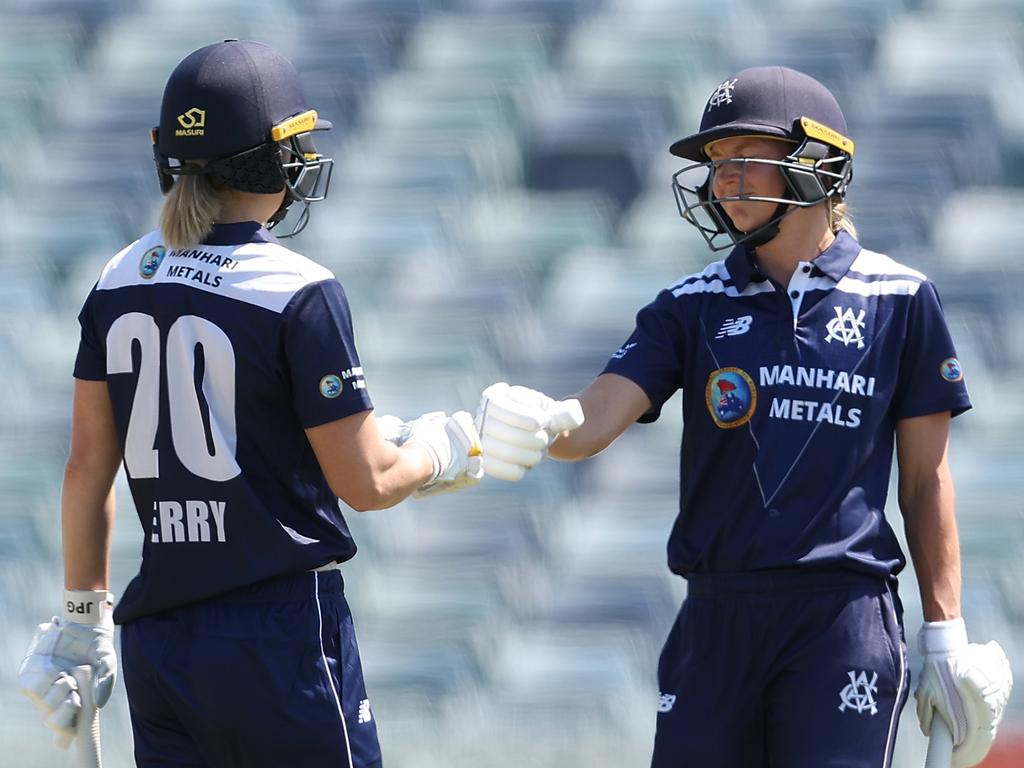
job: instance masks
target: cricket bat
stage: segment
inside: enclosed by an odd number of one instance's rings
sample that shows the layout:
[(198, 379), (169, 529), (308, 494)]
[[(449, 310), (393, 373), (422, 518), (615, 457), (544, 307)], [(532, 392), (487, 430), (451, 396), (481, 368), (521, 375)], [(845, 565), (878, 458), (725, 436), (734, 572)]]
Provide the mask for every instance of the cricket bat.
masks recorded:
[(953, 747), (953, 737), (946, 723), (941, 717), (934, 715), (931, 724), (925, 768), (950, 768), (951, 764)]
[(88, 665), (75, 667), (72, 673), (77, 683), (82, 706), (74, 746), (76, 768), (102, 768), (99, 714), (94, 701), (92, 679), (93, 668)]

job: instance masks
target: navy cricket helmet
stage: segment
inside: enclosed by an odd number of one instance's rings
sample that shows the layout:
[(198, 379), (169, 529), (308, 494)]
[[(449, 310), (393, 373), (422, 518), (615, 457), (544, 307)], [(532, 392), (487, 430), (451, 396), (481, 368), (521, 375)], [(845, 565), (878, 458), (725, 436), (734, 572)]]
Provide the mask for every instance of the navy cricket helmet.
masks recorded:
[[(780, 219), (797, 208), (814, 206), (826, 200), (842, 201), (852, 176), (853, 141), (847, 136), (846, 120), (833, 94), (816, 79), (788, 67), (772, 66), (745, 69), (718, 85), (707, 100), (698, 132), (671, 144), (670, 153), (694, 162), (673, 175), (673, 189), (681, 216), (699, 230), (713, 252), (742, 243), (754, 248), (769, 241), (777, 234)], [(744, 175), (737, 195), (725, 198), (713, 198), (711, 184), (715, 165), (706, 153), (708, 145), (718, 140), (737, 136), (764, 136), (792, 142), (793, 148), (782, 160), (755, 158), (725, 159), (741, 165), (741, 173), (752, 163), (777, 166), (787, 188), (782, 198), (744, 194)], [(739, 200), (777, 203), (776, 211), (767, 223), (749, 232), (738, 231), (720, 203)]]
[(288, 237), (300, 231), (308, 221), (308, 204), (326, 199), (334, 160), (317, 152), (311, 132), (331, 129), (331, 123), (320, 118), (307, 102), (298, 73), (290, 61), (273, 48), (262, 43), (230, 39), (195, 50), (181, 61), (170, 75), (163, 94), (159, 125), (151, 133), (161, 192), (170, 192), (176, 176), (207, 174), (221, 184), (241, 191), (267, 194), (287, 191), (282, 205), (267, 224), (270, 228), (283, 220), (289, 206), (297, 201), (305, 206)]

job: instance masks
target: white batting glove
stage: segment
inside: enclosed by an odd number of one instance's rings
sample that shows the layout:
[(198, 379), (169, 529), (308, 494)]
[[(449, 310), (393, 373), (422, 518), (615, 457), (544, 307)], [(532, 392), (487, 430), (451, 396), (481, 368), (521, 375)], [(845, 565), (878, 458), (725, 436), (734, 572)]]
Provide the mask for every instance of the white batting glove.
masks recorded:
[(484, 467), (489, 476), (512, 482), (520, 481), (527, 471), (541, 461), (552, 442), (563, 432), (578, 428), (584, 421), (582, 407), (577, 399), (557, 401), (539, 391), (520, 386), (512, 386), (500, 381), (484, 390), (477, 418), (477, 428), (482, 438), (485, 458)]
[(1008, 660), (1001, 646), (993, 640), (985, 644), (969, 644), (963, 618), (937, 622), (925, 622), (919, 634), (919, 649), (924, 657), (921, 679), (916, 691), (917, 711), (922, 733), (929, 735), (934, 714), (938, 714), (949, 726), (954, 745), (952, 768), (967, 768), (978, 764), (985, 758), (993, 742), (1012, 689), (1013, 679)]
[(430, 412), (404, 425), (409, 430), (405, 443), (418, 443), (426, 449), (433, 463), (434, 471), (431, 478), (414, 492), (416, 499), (454, 491), (477, 484), (484, 474), (481, 441), (470, 414), (465, 411), (459, 411), (449, 416), (442, 412)]
[(44, 714), (44, 723), (56, 732), (56, 744), (66, 750), (76, 734), (81, 701), (72, 671), (77, 666), (90, 665), (93, 670), (93, 697), (97, 707), (103, 707), (109, 699), (116, 679), (117, 661), (113, 642), (112, 595), (106, 591), (66, 590), (63, 615), (38, 626), (19, 668), (18, 678), (24, 692)]

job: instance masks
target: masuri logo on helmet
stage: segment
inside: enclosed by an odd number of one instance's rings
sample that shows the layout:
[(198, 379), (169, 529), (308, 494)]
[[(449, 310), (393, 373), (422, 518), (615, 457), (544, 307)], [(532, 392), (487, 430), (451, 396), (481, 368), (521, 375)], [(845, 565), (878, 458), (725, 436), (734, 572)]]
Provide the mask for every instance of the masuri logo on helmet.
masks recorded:
[(176, 119), (181, 128), (175, 131), (175, 136), (203, 136), (204, 132), (206, 112), (198, 107), (192, 107), (182, 114), (178, 115)]

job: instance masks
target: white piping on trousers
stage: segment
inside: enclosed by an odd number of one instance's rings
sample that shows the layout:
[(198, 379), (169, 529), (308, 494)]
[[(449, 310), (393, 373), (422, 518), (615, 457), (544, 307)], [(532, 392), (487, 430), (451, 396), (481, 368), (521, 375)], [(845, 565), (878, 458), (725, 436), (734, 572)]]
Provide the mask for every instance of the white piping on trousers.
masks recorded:
[(319, 598), (319, 572), (313, 572), (315, 600), (317, 607), (319, 628), (318, 637), (325, 673), (333, 695), (343, 730), (344, 735), (349, 768), (354, 768), (345, 718), (341, 702), (331, 674), (323, 643), (323, 621)]
[[(892, 757), (892, 752), (894, 747), (896, 726), (900, 712), (899, 703), (906, 685), (906, 659), (903, 644), (897, 636), (897, 650), (899, 657), (899, 681), (896, 692), (893, 710), (890, 719), (883, 764), (884, 768), (890, 768)], [(886, 593), (889, 598), (889, 604), (894, 628), (898, 630), (901, 626), (895, 611), (895, 599), (889, 586), (886, 584)]]

